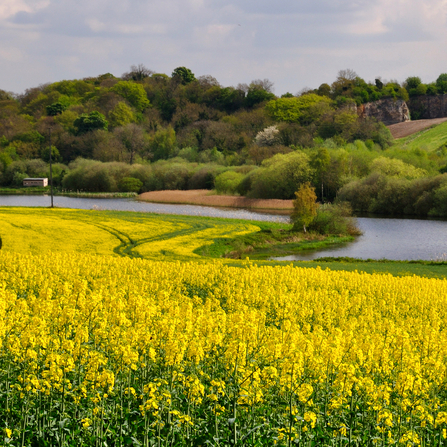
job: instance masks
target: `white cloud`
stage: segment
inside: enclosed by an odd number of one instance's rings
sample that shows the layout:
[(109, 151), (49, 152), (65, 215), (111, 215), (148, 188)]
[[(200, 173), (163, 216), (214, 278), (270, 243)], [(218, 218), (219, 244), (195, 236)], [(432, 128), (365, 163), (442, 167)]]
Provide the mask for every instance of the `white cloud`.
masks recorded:
[(109, 72), (120, 75), (133, 64), (143, 63), (153, 70), (170, 74), (176, 66), (186, 65), (198, 75), (212, 74), (225, 86), (267, 77), (274, 81), (278, 95), (286, 91), (296, 92), (305, 86), (316, 87), (323, 82), (332, 83), (339, 69), (352, 68), (369, 81), (377, 76), (402, 80), (411, 75), (419, 75), (427, 82), (434, 80), (442, 72), (447, 71), (444, 65), (447, 40), (447, 0), (282, 0), (275, 2), (263, 0), (164, 0), (50, 0), (2, 0), (0, 4), (0, 88), (19, 91), (42, 82), (94, 75)]
[(32, 13), (46, 7), (50, 4), (50, 0), (40, 0), (36, 1), (30, 0), (3, 0), (0, 4), (0, 20), (9, 18), (20, 12)]

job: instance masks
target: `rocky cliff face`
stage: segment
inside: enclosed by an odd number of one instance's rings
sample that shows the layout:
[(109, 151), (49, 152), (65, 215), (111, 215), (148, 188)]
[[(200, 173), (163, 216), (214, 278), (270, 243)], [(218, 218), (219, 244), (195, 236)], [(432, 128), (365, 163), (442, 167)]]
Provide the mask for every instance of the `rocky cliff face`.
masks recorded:
[(394, 124), (410, 120), (410, 113), (406, 102), (400, 99), (387, 98), (357, 106), (357, 112), (360, 117), (364, 118), (369, 117), (373, 117), (387, 125)]
[(409, 107), (411, 112), (411, 116), (412, 120), (423, 119), (430, 119), (447, 117), (447, 94), (442, 94), (438, 95), (424, 95), (412, 97), (409, 102)]

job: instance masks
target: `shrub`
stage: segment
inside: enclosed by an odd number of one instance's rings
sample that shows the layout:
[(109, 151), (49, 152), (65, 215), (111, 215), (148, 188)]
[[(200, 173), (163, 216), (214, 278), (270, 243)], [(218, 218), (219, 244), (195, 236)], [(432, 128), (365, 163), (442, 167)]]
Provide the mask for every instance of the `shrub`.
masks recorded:
[(309, 165), (309, 158), (304, 152), (296, 151), (289, 154), (278, 154), (271, 158), (263, 162), (263, 167), (256, 170), (251, 178), (251, 190), (249, 194), (251, 197), (269, 199), (292, 199), (295, 192), (301, 184), (311, 180), (313, 171)]
[(215, 188), (215, 177), (226, 169), (222, 166), (214, 164), (206, 164), (195, 172), (191, 177), (188, 182), (188, 189), (206, 189), (210, 190)]
[(143, 182), (140, 180), (136, 178), (132, 177), (123, 177), (119, 183), (119, 188), (121, 192), (134, 192), (138, 193), (141, 189), (143, 186)]
[(309, 226), (309, 231), (313, 231), (325, 235), (337, 235), (342, 234), (357, 235), (361, 234), (357, 226), (356, 220), (352, 216), (352, 209), (349, 203), (345, 202), (342, 202), (337, 204), (328, 204), (320, 205), (317, 211), (315, 218)]
[(23, 186), (23, 180), (28, 177), (28, 175), (18, 171), (14, 173), (12, 181), (12, 186), (18, 187)]
[(218, 193), (237, 194), (239, 186), (245, 176), (241, 173), (238, 173), (233, 171), (227, 171), (218, 175), (215, 179), (215, 188)]
[(430, 210), (429, 215), (432, 216), (440, 216), (442, 217), (447, 216), (447, 185), (443, 185), (434, 192), (433, 203), (434, 201), (434, 207)]

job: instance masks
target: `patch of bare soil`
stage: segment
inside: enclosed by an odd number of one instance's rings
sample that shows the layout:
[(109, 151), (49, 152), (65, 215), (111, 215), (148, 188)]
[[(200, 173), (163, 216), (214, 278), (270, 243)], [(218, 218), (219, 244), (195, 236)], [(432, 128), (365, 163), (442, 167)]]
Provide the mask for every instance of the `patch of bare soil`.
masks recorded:
[(394, 139), (402, 138), (413, 134), (437, 124), (447, 121), (447, 118), (437, 118), (435, 119), (426, 119), (422, 120), (410, 121), (399, 123), (387, 126), (390, 131)]
[(216, 195), (207, 190), (190, 190), (186, 191), (178, 190), (166, 190), (162, 191), (153, 191), (144, 193), (139, 196), (139, 199), (147, 202), (181, 204), (189, 204), (207, 206), (242, 208), (262, 209), (293, 210), (293, 205), (292, 200), (266, 199), (251, 199), (241, 196)]

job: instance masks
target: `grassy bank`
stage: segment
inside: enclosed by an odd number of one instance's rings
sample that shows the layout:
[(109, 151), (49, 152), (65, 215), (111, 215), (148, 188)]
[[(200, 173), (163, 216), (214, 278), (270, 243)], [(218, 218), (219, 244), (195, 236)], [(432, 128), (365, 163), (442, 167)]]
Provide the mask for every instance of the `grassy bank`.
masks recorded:
[(31, 188), (0, 188), (0, 195), (41, 195), (48, 194), (50, 193), (50, 189), (46, 187), (35, 187)]
[[(56, 196), (63, 196), (85, 198), (126, 198), (137, 197), (137, 194), (133, 192), (110, 192), (106, 193), (100, 192), (87, 192), (77, 191), (79, 192), (54, 190), (53, 193)], [(50, 187), (33, 187), (31, 188), (0, 188), (0, 195), (48, 195), (52, 193)]]
[(349, 236), (340, 236), (334, 235), (326, 236), (313, 233), (304, 234), (300, 232), (291, 231), (291, 225), (271, 223), (257, 222), (260, 231), (239, 236), (232, 238), (224, 238), (216, 240), (213, 244), (202, 247), (196, 252), (202, 256), (219, 257), (235, 259), (244, 259), (248, 257), (252, 260), (267, 260), (272, 257), (277, 257), (295, 254), (305, 251), (322, 249), (332, 246), (340, 245), (344, 243), (353, 241), (355, 237)]
[(63, 192), (58, 192), (54, 195), (63, 196), (83, 198), (130, 198), (137, 197), (139, 194), (132, 192), (75, 192), (69, 192), (61, 191)]

